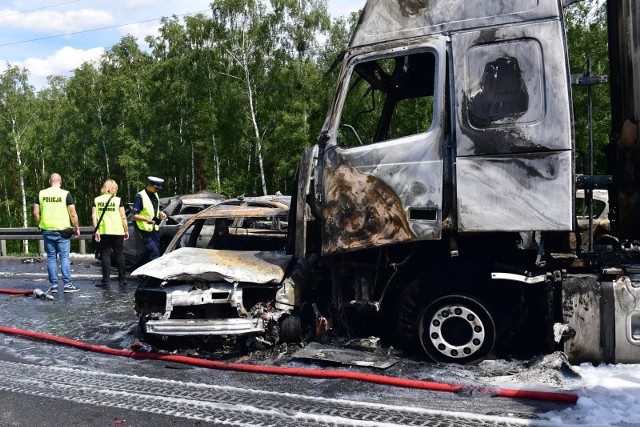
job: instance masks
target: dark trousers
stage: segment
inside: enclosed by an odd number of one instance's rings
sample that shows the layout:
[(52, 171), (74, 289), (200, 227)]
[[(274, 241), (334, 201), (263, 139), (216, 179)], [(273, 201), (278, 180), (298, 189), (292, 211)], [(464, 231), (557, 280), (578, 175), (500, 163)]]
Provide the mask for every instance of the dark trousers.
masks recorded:
[(118, 274), (118, 280), (121, 284), (126, 282), (126, 275), (125, 270), (123, 248), (124, 236), (120, 235), (101, 235), (101, 251), (102, 283), (106, 284), (110, 281), (111, 259), (111, 251), (113, 250), (116, 267)]
[(143, 240), (145, 252), (141, 256), (137, 258), (132, 267), (132, 271), (148, 262), (157, 258), (160, 256), (160, 237), (158, 231), (153, 231), (151, 232), (141, 232)]

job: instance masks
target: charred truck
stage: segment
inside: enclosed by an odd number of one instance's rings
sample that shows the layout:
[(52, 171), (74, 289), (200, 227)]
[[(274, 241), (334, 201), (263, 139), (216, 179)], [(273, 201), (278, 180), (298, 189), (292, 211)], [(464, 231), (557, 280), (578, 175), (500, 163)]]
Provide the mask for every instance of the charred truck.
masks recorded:
[[(607, 148), (609, 176), (576, 174), (570, 75), (562, 6), (559, 0), (478, 1), (448, 0), (368, 0), (347, 50), (343, 54), (335, 95), (317, 144), (304, 152), (298, 171), (290, 212), (288, 245), (296, 266), (277, 295), (276, 306), (294, 307), (302, 322), (317, 333), (330, 328), (341, 334), (380, 334), (388, 344), (421, 350), (436, 361), (466, 363), (490, 356), (528, 356), (562, 349), (573, 362), (640, 363), (640, 257), (634, 242), (640, 238), (640, 158), (638, 124), (640, 105), (639, 8), (636, 0), (608, 0), (612, 109), (612, 137)], [(576, 191), (584, 190), (588, 202), (594, 188), (609, 189), (611, 233), (585, 245), (576, 229)]]

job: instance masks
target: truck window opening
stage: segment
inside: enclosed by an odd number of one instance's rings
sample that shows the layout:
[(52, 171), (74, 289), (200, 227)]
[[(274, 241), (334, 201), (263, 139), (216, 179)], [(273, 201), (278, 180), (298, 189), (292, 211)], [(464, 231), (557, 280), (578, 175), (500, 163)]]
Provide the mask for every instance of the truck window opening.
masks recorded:
[(376, 59), (359, 63), (355, 67), (349, 83), (349, 92), (343, 108), (342, 122), (351, 125), (340, 128), (338, 141), (341, 146), (352, 147), (394, 139), (425, 132), (430, 128), (433, 118), (434, 82), (436, 77), (435, 68), (435, 56), (433, 52), (420, 52), (408, 54), (404, 51), (401, 55)]

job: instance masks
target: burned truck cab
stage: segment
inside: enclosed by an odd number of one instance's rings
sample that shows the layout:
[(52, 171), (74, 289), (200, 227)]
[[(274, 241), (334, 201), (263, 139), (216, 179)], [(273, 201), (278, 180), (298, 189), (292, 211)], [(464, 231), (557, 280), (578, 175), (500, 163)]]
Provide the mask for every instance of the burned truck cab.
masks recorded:
[(322, 251), (325, 255), (405, 242), (442, 240), (444, 233), (472, 233), (536, 231), (568, 231), (573, 229), (573, 145), (571, 127), (570, 90), (560, 5), (555, 1), (493, 2), (434, 2), (371, 2), (367, 3), (344, 60), (336, 94), (326, 123), (314, 175), (316, 201), (322, 212)]
[[(530, 357), (544, 352), (565, 351), (572, 362), (640, 361), (638, 269), (640, 251), (623, 253), (620, 244), (604, 256), (582, 253), (575, 241), (580, 236), (575, 209), (576, 185), (570, 75), (562, 7), (559, 0), (479, 1), (367, 0), (347, 51), (343, 52), (337, 87), (317, 145), (303, 152), (291, 211), (289, 251), (297, 258), (318, 260), (316, 280), (311, 290), (299, 285), (300, 301), (314, 301), (315, 318), (339, 331), (381, 335), (390, 345), (422, 350), (434, 361), (468, 363), (487, 357)], [(635, 34), (622, 28), (620, 34)]]
[[(501, 324), (514, 313), (505, 313), (504, 306), (519, 307), (525, 299), (545, 299), (525, 286), (526, 279), (503, 290), (490, 278), (495, 264), (508, 264), (504, 271), (532, 275), (535, 256), (514, 253), (522, 246), (522, 235), (568, 233), (573, 230), (575, 196), (570, 82), (562, 10), (558, 0), (528, 0), (515, 2), (477, 1), (390, 1), (368, 0), (344, 57), (334, 96), (317, 145), (304, 152), (297, 179), (297, 193), (292, 211), (296, 214), (292, 251), (298, 259), (316, 253), (330, 270), (328, 288), (335, 313), (353, 307), (361, 314), (364, 307), (381, 314), (394, 337), (417, 342), (436, 360), (465, 362), (486, 356), (494, 347)], [(464, 329), (463, 338), (441, 339), (451, 331), (428, 326), (443, 311), (466, 313), (450, 329)], [(537, 319), (549, 319), (547, 308), (540, 308)]]

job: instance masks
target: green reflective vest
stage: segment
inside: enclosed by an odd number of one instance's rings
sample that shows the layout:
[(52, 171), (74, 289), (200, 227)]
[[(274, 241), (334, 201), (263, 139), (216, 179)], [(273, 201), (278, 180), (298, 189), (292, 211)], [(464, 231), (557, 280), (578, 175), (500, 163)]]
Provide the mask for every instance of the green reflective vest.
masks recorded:
[[(143, 209), (138, 214), (151, 219), (158, 217), (159, 212), (159, 197), (156, 192), (154, 195), (157, 200), (157, 211), (154, 212), (153, 205), (150, 199), (145, 190), (143, 190), (138, 193), (141, 197), (143, 205)], [(150, 232), (154, 230), (159, 230), (158, 224), (153, 224), (140, 221), (135, 221), (139, 229), (145, 231)]]
[(66, 203), (68, 192), (58, 187), (50, 187), (39, 192), (40, 220), (39, 227), (44, 230), (51, 230), (56, 231), (71, 227), (71, 223), (68, 209)]
[(109, 235), (125, 235), (124, 231), (122, 218), (120, 214), (120, 198), (115, 196), (111, 199), (111, 194), (105, 193), (95, 198), (94, 203), (96, 207), (96, 220), (99, 220), (107, 202), (109, 202), (103, 217), (99, 225), (99, 230), (100, 234)]

